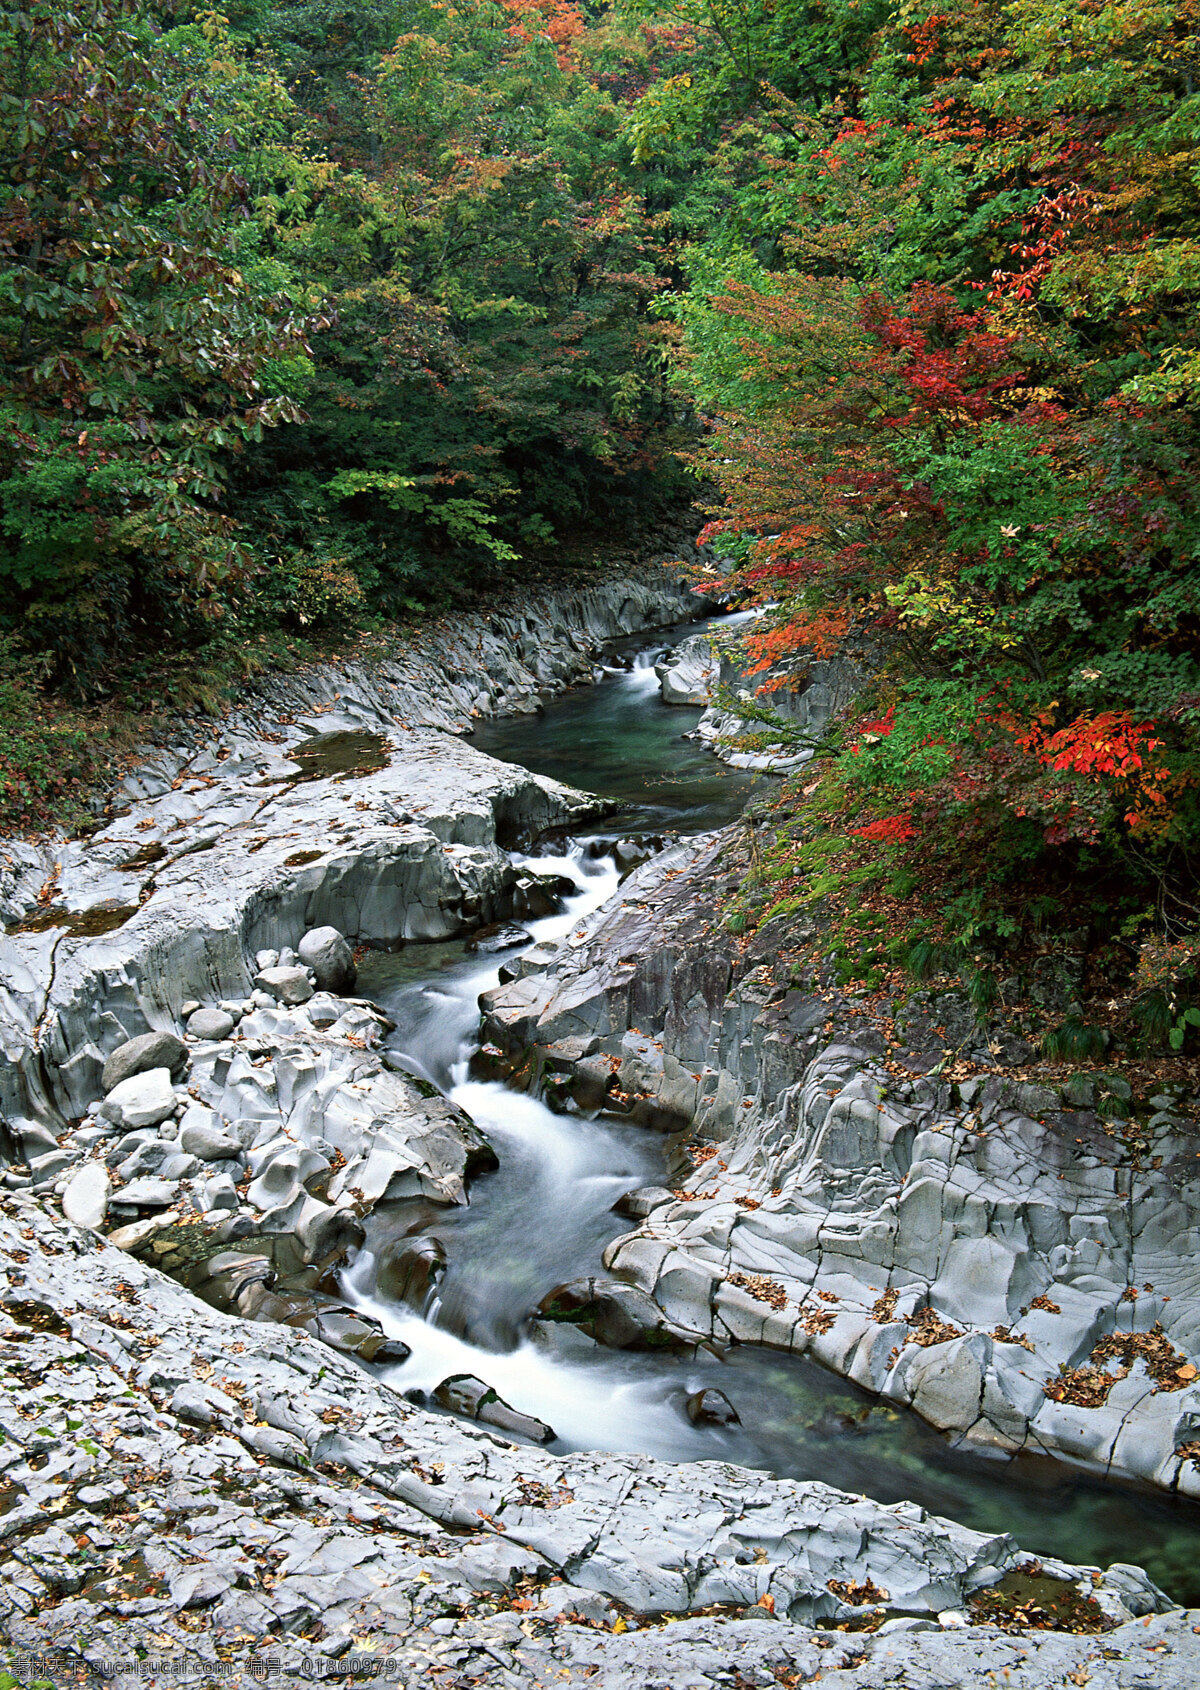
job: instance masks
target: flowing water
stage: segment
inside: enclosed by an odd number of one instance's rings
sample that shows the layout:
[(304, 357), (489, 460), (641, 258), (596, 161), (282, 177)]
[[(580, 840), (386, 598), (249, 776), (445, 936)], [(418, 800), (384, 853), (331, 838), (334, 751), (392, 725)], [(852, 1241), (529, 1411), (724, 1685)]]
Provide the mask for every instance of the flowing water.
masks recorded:
[[(631, 1225), (611, 1211), (624, 1191), (665, 1178), (663, 1140), (647, 1130), (554, 1114), (532, 1097), (468, 1077), (478, 1031), (478, 995), (498, 982), (498, 958), (474, 955), (458, 940), (367, 955), (359, 985), (397, 1024), (388, 1042), (392, 1056), (465, 1109), (488, 1137), (500, 1159), (497, 1171), (474, 1179), (468, 1205), (451, 1209), (410, 1201), (377, 1211), (344, 1287), (354, 1301), (412, 1349), (410, 1360), (383, 1373), (398, 1390), (428, 1392), (451, 1374), (475, 1374), (515, 1407), (552, 1424), (558, 1436), (552, 1448), (639, 1452), (671, 1460), (727, 1460), (785, 1477), (823, 1481), (886, 1502), (910, 1499), (979, 1530), (1010, 1530), (1028, 1550), (1086, 1563), (1137, 1562), (1180, 1601), (1200, 1602), (1200, 1507), (1132, 1486), (1109, 1484), (1044, 1458), (998, 1461), (954, 1451), (914, 1415), (878, 1401), (806, 1359), (748, 1347), (684, 1358), (604, 1349), (571, 1328), (530, 1322), (530, 1313), (554, 1286), (601, 1269), (602, 1248)], [(568, 877), (577, 889), (560, 914), (524, 924), (535, 941), (560, 937), (618, 888), (610, 842), (638, 831), (700, 832), (732, 820), (756, 788), (755, 779), (726, 769), (685, 734), (701, 712), (661, 704), (651, 662), (657, 649), (629, 641), (600, 681), (548, 704), (544, 714), (481, 726), (475, 742), (491, 754), (596, 792), (623, 805), (600, 836), (566, 843), (559, 855), (515, 860)], [(394, 1295), (396, 1257), (417, 1237), (439, 1241), (447, 1264), (421, 1313)], [(740, 1427), (692, 1426), (683, 1409), (689, 1393), (718, 1386), (742, 1413)]]

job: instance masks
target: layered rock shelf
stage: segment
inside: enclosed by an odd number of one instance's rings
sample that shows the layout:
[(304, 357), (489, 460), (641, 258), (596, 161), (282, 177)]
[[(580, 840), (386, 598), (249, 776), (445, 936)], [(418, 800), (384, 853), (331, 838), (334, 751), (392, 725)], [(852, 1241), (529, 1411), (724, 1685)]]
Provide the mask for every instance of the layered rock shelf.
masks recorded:
[[(487, 997), (484, 1034), (492, 1067), (572, 1108), (621, 1110), (661, 1127), (692, 1128), (697, 1137), (675, 1189), (652, 1192), (625, 1212), (644, 1216), (604, 1257), (611, 1274), (648, 1292), (669, 1320), (707, 1336), (805, 1352), (868, 1390), (909, 1406), (957, 1440), (995, 1452), (1046, 1451), (1102, 1472), (1200, 1496), (1200, 1264), (1200, 1123), (1166, 1105), (1144, 1123), (1098, 1116), (1093, 1084), (1074, 1095), (1007, 1079), (1002, 1068), (957, 1087), (938, 1077), (948, 1051), (932, 1025), (955, 1008), (913, 1013), (907, 1050), (891, 1053), (869, 1015), (838, 991), (800, 992), (768, 942), (744, 955), (715, 919), (729, 839), (718, 834), (663, 854), (626, 880), (618, 905), (596, 913), (557, 953)], [(984, 1028), (974, 1031), (983, 1061), (992, 1060)]]
[[(141, 1683), (176, 1682), (184, 1664), (234, 1682), (343, 1673), (415, 1685), (846, 1685), (1196, 1683), (1200, 1635), (1137, 1567), (1035, 1562), (1008, 1536), (719, 1462), (674, 1465), (637, 1456), (552, 1452), (553, 1428), (507, 1408), (485, 1378), (454, 1374), (424, 1407), (383, 1382), (407, 1349), (343, 1297), (340, 1276), (374, 1207), (409, 1199), (451, 1209), (497, 1154), (467, 1115), (388, 1054), (388, 1018), (358, 990), (357, 948), (447, 938), (554, 908), (555, 888), (510, 854), (525, 841), (603, 812), (595, 797), (484, 756), (463, 739), (479, 713), (536, 710), (540, 698), (590, 677), (604, 641), (694, 616), (696, 600), (660, 566), (469, 615), (374, 657), (265, 682), (219, 722), (189, 727), (125, 778), (111, 813), (87, 840), (7, 841), (0, 853), (1, 1348), (4, 1358), (0, 1609), (9, 1647), (75, 1669), (114, 1659)], [(1045, 1381), (1108, 1338), (1160, 1326), (1181, 1370), (1195, 1347), (1190, 1126), (1170, 1115), (1158, 1123), (1157, 1168), (1110, 1161), (1085, 1114), (989, 1081), (967, 1098), (931, 1075), (885, 1084), (869, 1034), (851, 1036), (835, 1002), (803, 996), (720, 941), (712, 919), (719, 835), (657, 854), (565, 942), (522, 955), (487, 1004), (485, 1065), (569, 1108), (695, 1135), (691, 1173), (622, 1200), (629, 1227), (567, 1311), (607, 1342), (748, 1342), (800, 1349), (965, 1439), (1007, 1451), (1029, 1443), (1190, 1492), (1197, 1387), (1148, 1379), (1140, 1352), (1100, 1411), (1052, 1404)], [(1010, 1636), (1002, 1623), (1032, 1591), (1059, 1616), (1060, 1630)], [(709, 1389), (687, 1402), (692, 1423), (736, 1424), (736, 1409)]]

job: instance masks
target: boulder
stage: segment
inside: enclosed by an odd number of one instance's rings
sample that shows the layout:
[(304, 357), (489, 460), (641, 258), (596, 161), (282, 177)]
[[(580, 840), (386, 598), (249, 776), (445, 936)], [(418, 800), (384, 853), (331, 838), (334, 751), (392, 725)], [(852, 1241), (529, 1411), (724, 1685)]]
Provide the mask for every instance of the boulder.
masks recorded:
[(314, 994), (314, 987), (304, 969), (298, 966), (279, 966), (259, 972), (255, 977), (256, 984), (271, 995), (275, 1001), (287, 1005), (297, 1005), (307, 1002)]
[(101, 1107), (101, 1116), (125, 1130), (156, 1126), (173, 1114), (177, 1102), (168, 1068), (160, 1067), (124, 1079), (109, 1093)]
[(365, 1235), (363, 1227), (351, 1211), (315, 1204), (304, 1211), (296, 1227), (296, 1236), (302, 1248), (306, 1264), (321, 1261), (335, 1254), (344, 1254), (347, 1249), (362, 1243)]
[(400, 1240), (382, 1255), (376, 1270), (376, 1293), (391, 1303), (403, 1303), (420, 1313), (424, 1312), (446, 1266), (446, 1252), (440, 1240), (430, 1235)]
[(644, 1220), (655, 1209), (674, 1200), (672, 1192), (664, 1187), (641, 1187), (623, 1194), (613, 1206), (613, 1212), (634, 1220)]
[(31, 1159), (29, 1166), (34, 1189), (42, 1189), (53, 1185), (58, 1178), (73, 1166), (76, 1158), (72, 1151), (66, 1148), (55, 1148)]
[(174, 1202), (179, 1192), (178, 1182), (172, 1180), (146, 1177), (135, 1179), (116, 1193), (115, 1198), (120, 1205), (142, 1208), (167, 1208)]
[(495, 954), (533, 943), (532, 935), (517, 923), (503, 922), (490, 924), (477, 930), (467, 941), (464, 948), (468, 953)]
[(553, 872), (527, 870), (516, 879), (512, 895), (512, 914), (519, 920), (537, 919), (559, 913), (563, 906), (563, 899), (576, 893), (578, 889), (572, 879)]
[(179, 1145), (181, 1150), (205, 1162), (215, 1162), (235, 1158), (240, 1155), (242, 1147), (237, 1139), (208, 1125), (187, 1125), (180, 1131)]
[[(353, 991), (357, 980), (357, 972), (351, 947), (343, 935), (331, 925), (310, 930), (300, 941), (298, 953), (300, 963), (313, 971), (318, 989), (343, 996)], [(305, 1000), (283, 999), (290, 1002)]]
[(992, 1345), (986, 1336), (974, 1334), (926, 1348), (908, 1367), (905, 1380), (913, 1408), (939, 1430), (967, 1430), (980, 1416), (984, 1374)]
[(130, 1155), (116, 1165), (116, 1170), (121, 1180), (127, 1182), (146, 1176), (169, 1179), (188, 1177), (201, 1166), (196, 1159), (181, 1152), (175, 1143), (157, 1137), (137, 1145)]
[(200, 1213), (229, 1212), (235, 1211), (239, 1205), (239, 1197), (232, 1177), (227, 1174), (221, 1174), (205, 1181), (192, 1192), (193, 1207)]
[(102, 1071), (101, 1088), (107, 1096), (121, 1083), (136, 1075), (160, 1068), (168, 1070), (171, 1075), (177, 1077), (185, 1071), (189, 1058), (187, 1046), (176, 1034), (168, 1031), (153, 1031), (138, 1036), (118, 1046), (107, 1058)]
[(472, 1375), (456, 1375), (443, 1380), (433, 1393), (435, 1401), (449, 1412), (485, 1423), (538, 1443), (551, 1443), (557, 1435), (548, 1424), (512, 1408), (485, 1382)]
[(62, 1203), (64, 1215), (76, 1225), (99, 1232), (106, 1217), (111, 1186), (107, 1170), (101, 1162), (88, 1161), (72, 1175), (63, 1194)]
[(328, 993), (319, 992), (307, 1003), (306, 1013), (312, 1025), (319, 1030), (324, 1030), (334, 1025), (344, 1012), (344, 1006)]
[(187, 1034), (193, 1038), (210, 1041), (218, 1041), (229, 1037), (234, 1030), (235, 1024), (233, 1016), (220, 1008), (200, 1008), (189, 1017), (186, 1026)]
[(711, 705), (720, 677), (720, 661), (713, 652), (707, 636), (702, 634), (689, 637), (655, 665), (655, 673), (660, 681), (663, 703), (690, 707)]
[(682, 1327), (669, 1320), (648, 1293), (623, 1281), (585, 1278), (555, 1288), (540, 1302), (537, 1313), (541, 1319), (570, 1322), (605, 1346), (624, 1349), (691, 1348), (708, 1342), (702, 1334)]

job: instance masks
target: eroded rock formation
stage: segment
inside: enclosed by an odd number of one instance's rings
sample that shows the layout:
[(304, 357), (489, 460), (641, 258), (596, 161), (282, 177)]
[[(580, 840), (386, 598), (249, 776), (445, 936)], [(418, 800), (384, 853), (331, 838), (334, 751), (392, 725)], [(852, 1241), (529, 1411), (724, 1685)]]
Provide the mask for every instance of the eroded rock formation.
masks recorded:
[[(699, 1143), (674, 1192), (657, 1193), (634, 1229), (608, 1247), (605, 1266), (650, 1293), (669, 1319), (708, 1335), (803, 1351), (866, 1388), (908, 1405), (957, 1438), (1000, 1452), (1043, 1449), (1107, 1472), (1200, 1496), (1200, 1264), (1200, 1124), (1166, 1107), (1142, 1124), (1100, 1119), (1086, 1098), (1008, 1080), (1001, 1069), (956, 1088), (937, 1076), (945, 1044), (918, 1015), (911, 1030), (924, 1047), (890, 1052), (877, 1026), (836, 991), (801, 992), (766, 938), (746, 956), (713, 920), (728, 840), (717, 835), (662, 855), (626, 880), (618, 905), (599, 912), (551, 958), (488, 996), (484, 1032), (493, 1065), (569, 1107), (609, 1108), (655, 1124), (694, 1126)], [(1105, 1361), (1109, 1387), (1072, 1376)]]

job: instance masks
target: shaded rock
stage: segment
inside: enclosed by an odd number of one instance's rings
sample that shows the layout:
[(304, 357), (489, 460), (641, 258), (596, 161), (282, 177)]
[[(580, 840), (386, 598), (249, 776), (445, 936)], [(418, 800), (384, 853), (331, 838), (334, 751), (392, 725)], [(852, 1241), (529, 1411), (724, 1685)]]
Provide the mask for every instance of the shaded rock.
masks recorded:
[(101, 1107), (101, 1115), (115, 1125), (127, 1129), (156, 1126), (173, 1114), (177, 1101), (172, 1087), (170, 1072), (165, 1066), (140, 1073), (122, 1081), (109, 1093)]
[(455, 1375), (441, 1382), (433, 1394), (434, 1400), (449, 1412), (485, 1423), (538, 1443), (554, 1442), (556, 1434), (546, 1423), (512, 1408), (485, 1382), (471, 1375)]
[(31, 1159), (29, 1166), (34, 1189), (43, 1189), (52, 1185), (58, 1177), (73, 1166), (75, 1158), (71, 1150), (55, 1148)]
[(494, 954), (533, 943), (532, 934), (514, 922), (492, 923), (478, 930), (467, 940), (464, 948), (468, 952), (483, 954)]
[(354, 1215), (348, 1211), (313, 1203), (302, 1215), (296, 1227), (296, 1236), (302, 1247), (306, 1262), (322, 1261), (335, 1254), (343, 1254), (349, 1249), (362, 1243), (365, 1234), (362, 1225)]
[[(343, 996), (353, 991), (357, 980), (357, 972), (351, 947), (343, 935), (331, 925), (309, 930), (301, 940), (298, 949), (299, 962), (313, 971), (318, 989)], [(305, 1001), (288, 998), (283, 1001)]]
[(403, 1303), (420, 1313), (424, 1312), (445, 1268), (446, 1258), (444, 1247), (438, 1238), (423, 1236), (400, 1241), (383, 1255), (376, 1269), (376, 1291), (389, 1301)]
[(623, 1194), (613, 1206), (613, 1211), (628, 1218), (639, 1220), (646, 1218), (653, 1210), (673, 1200), (673, 1193), (665, 1187), (642, 1187)]
[(686, 1410), (689, 1421), (694, 1425), (708, 1425), (723, 1426), (741, 1424), (740, 1415), (723, 1391), (711, 1387), (690, 1394), (686, 1400)]
[(537, 1308), (542, 1319), (575, 1324), (603, 1345), (622, 1349), (693, 1348), (708, 1341), (704, 1335), (672, 1323), (647, 1292), (621, 1281), (585, 1278), (562, 1285), (547, 1294)]
[(310, 1318), (293, 1318), (289, 1323), (309, 1331), (332, 1348), (355, 1355), (368, 1362), (379, 1364), (397, 1364), (409, 1359), (411, 1349), (400, 1340), (387, 1337), (379, 1323), (353, 1310), (331, 1303), (322, 1307)]
[(172, 1141), (157, 1138), (139, 1144), (132, 1154), (119, 1163), (116, 1170), (121, 1180), (128, 1182), (147, 1175), (168, 1179), (178, 1179), (190, 1176), (199, 1170), (200, 1164), (196, 1159), (180, 1151)]
[(540, 918), (560, 913), (564, 897), (573, 895), (577, 889), (574, 881), (564, 876), (551, 872), (544, 873), (527, 870), (517, 878), (512, 895), (512, 913), (519, 920)]
[(216, 1008), (200, 1008), (189, 1017), (186, 1024), (186, 1029), (190, 1037), (211, 1041), (218, 1041), (227, 1038), (234, 1031), (235, 1023), (233, 1016), (223, 1010)]
[(189, 1059), (187, 1047), (177, 1035), (168, 1031), (152, 1031), (136, 1037), (118, 1046), (105, 1061), (101, 1078), (101, 1086), (106, 1096), (124, 1081), (136, 1075), (159, 1068), (167, 1069), (176, 1078), (184, 1072)]

